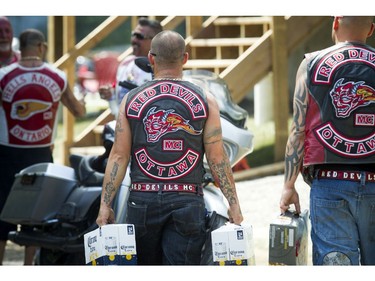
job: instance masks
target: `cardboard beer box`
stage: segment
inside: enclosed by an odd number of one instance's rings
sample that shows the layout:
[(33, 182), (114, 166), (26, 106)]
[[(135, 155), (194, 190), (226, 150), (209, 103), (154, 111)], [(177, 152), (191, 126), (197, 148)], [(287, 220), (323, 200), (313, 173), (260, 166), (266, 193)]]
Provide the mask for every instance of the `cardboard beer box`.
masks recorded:
[(136, 249), (135, 234), (135, 228), (133, 224), (124, 224), (118, 228), (119, 238), (119, 250), (120, 264), (123, 265), (136, 265), (137, 263)]
[(98, 228), (84, 235), (85, 257), (86, 264), (91, 265), (136, 265), (137, 262), (136, 255), (135, 229), (133, 224), (109, 224)]
[(99, 228), (85, 234), (84, 235), (84, 242), (85, 256), (85, 260), (86, 264), (89, 264), (96, 265), (96, 262), (99, 258), (103, 256), (102, 248), (102, 244), (98, 241), (100, 240)]
[(229, 223), (211, 232), (212, 244), (213, 257), (213, 261), (215, 265), (255, 265), (254, 244), (253, 233), (251, 225), (237, 225)]
[(282, 215), (277, 216), (274, 221), (270, 224), (269, 233), (269, 265), (307, 265), (308, 253), (308, 210), (304, 210), (300, 215), (289, 211)]

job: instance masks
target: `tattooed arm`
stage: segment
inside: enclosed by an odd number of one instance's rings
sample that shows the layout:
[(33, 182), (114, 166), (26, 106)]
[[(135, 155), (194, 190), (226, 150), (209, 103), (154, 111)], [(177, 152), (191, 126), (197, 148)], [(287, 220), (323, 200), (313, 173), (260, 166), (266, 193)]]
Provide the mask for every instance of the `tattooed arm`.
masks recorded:
[(220, 188), (222, 192), (229, 204), (229, 218), (232, 223), (239, 224), (244, 220), (241, 212), (240, 205), (237, 195), (231, 167), (228, 157), (224, 149), (222, 137), (222, 132), (220, 120), (220, 114), (218, 106), (212, 94), (207, 95), (209, 107), (209, 116), (204, 129), (204, 145), (206, 153), (206, 157), (213, 177), (216, 183)]
[(112, 206), (112, 202), (122, 181), (125, 176), (126, 170), (129, 163), (131, 151), (131, 134), (129, 125), (124, 111), (126, 99), (125, 97), (120, 105), (120, 109), (116, 123), (115, 136), (115, 140), (108, 159), (103, 183), (100, 208), (96, 223), (100, 226), (111, 223), (115, 223), (115, 218)]
[(306, 115), (308, 95), (308, 91), (306, 83), (307, 79), (307, 70), (306, 61), (303, 60), (298, 70), (297, 75), (293, 103), (293, 116), (290, 134), (287, 142), (285, 154), (285, 169), (284, 186), (282, 192), (280, 203), (280, 209), (282, 213), (286, 212), (288, 209), (290, 204), (294, 204), (296, 212), (300, 213), (300, 207), (299, 196), (295, 188), (295, 182), (299, 174), (302, 165), (304, 152), (305, 128)]

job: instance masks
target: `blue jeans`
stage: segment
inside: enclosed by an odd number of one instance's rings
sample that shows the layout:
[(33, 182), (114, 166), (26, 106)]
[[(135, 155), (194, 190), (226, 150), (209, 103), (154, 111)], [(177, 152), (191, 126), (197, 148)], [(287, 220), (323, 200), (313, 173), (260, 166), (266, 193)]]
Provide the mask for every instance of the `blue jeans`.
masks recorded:
[(135, 225), (136, 237), (137, 261), (138, 265), (200, 265), (202, 247), (205, 241), (205, 204), (202, 196), (195, 194), (171, 192), (167, 193), (147, 192), (141, 192), (131, 191), (129, 197), (126, 218), (126, 222)]
[(312, 256), (314, 265), (375, 265), (375, 183), (366, 182), (362, 174), (361, 180), (356, 182), (355, 181), (324, 179), (314, 179), (311, 186), (310, 201), (311, 238), (313, 246), (313, 254)]

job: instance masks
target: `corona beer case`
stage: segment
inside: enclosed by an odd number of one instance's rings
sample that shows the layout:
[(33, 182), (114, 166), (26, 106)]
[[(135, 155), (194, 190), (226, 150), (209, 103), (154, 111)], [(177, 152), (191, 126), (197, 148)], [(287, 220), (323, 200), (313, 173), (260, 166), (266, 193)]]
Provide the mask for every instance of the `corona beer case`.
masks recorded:
[(77, 184), (77, 182), (73, 168), (53, 163), (40, 163), (28, 167), (22, 170), (15, 176), (15, 180), (0, 216), (0, 219), (14, 224), (31, 225), (41, 224), (50, 219), (54, 218), (58, 211), (74, 188)]
[(98, 228), (84, 235), (85, 260), (87, 265), (137, 265), (135, 234), (135, 229), (133, 224), (109, 224)]
[(308, 210), (305, 210), (299, 215), (289, 211), (282, 215), (277, 216), (274, 221), (270, 224), (269, 233), (269, 265), (307, 265), (308, 253)]
[(243, 225), (239, 225), (228, 223), (211, 232), (212, 243), (213, 261), (215, 265), (255, 265), (254, 244), (253, 233), (252, 226), (244, 224)]

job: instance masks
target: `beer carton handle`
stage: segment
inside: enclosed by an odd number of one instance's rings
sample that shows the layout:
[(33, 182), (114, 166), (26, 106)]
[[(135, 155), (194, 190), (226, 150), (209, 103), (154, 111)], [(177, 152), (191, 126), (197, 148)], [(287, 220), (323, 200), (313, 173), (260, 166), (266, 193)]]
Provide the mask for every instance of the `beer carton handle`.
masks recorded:
[(298, 213), (294, 210), (288, 210), (284, 213), (279, 214), (282, 216), (292, 216), (296, 218), (299, 218), (300, 217), (299, 213)]

